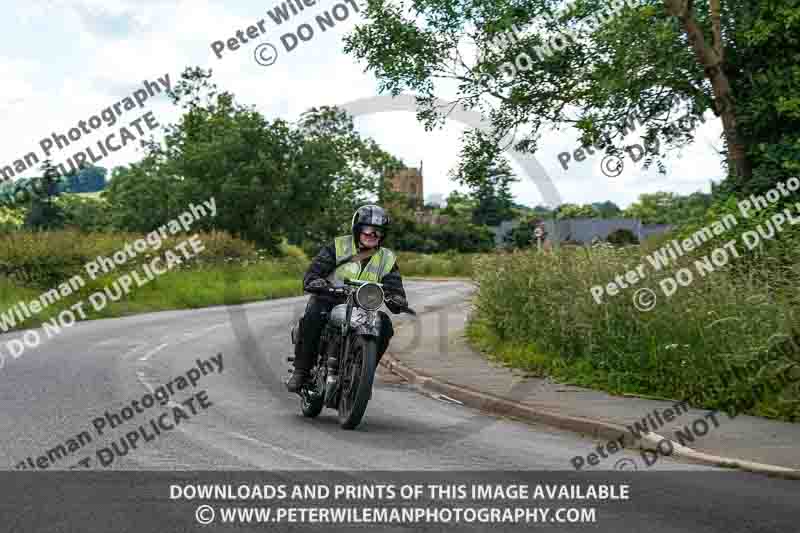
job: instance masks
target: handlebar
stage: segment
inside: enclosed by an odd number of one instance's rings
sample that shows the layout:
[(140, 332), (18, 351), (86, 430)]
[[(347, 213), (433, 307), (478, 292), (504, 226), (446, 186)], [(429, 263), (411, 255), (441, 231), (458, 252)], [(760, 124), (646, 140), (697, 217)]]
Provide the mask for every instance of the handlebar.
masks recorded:
[(350, 286), (356, 288), (368, 283), (375, 284), (382, 288), (385, 286), (381, 283), (362, 280), (355, 280), (346, 278), (342, 280), (343, 284), (339, 286), (329, 285), (323, 288), (304, 288), (305, 292), (314, 293), (329, 293), (348, 294)]
[[(381, 283), (362, 280), (356, 280), (345, 278), (342, 286), (328, 286), (324, 288), (316, 289), (304, 288), (305, 292), (313, 294), (319, 294), (340, 295), (344, 296), (348, 295), (351, 291), (350, 287), (360, 287), (365, 284), (369, 283), (373, 283), (382, 288), (385, 286)], [(416, 312), (408, 306), (401, 308), (400, 312), (416, 316)], [(383, 299), (387, 302), (391, 301), (386, 298)]]
[(329, 286), (322, 288), (304, 288), (304, 291), (311, 294), (332, 294), (345, 295), (348, 293), (348, 289), (344, 287), (338, 287)]
[(343, 281), (344, 285), (349, 285), (355, 287), (359, 287), (365, 284), (369, 283), (377, 285), (382, 288), (384, 287), (382, 283), (363, 280), (353, 280), (346, 277)]

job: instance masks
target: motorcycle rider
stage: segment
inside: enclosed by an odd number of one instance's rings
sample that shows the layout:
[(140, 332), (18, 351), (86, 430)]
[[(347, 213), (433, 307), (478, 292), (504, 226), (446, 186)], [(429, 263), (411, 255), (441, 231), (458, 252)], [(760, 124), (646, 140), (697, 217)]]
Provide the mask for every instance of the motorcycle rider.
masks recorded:
[[(381, 246), (390, 226), (390, 220), (385, 210), (376, 205), (366, 205), (357, 209), (351, 220), (351, 235), (337, 237), (332, 244), (324, 246), (313, 260), (304, 277), (304, 288), (317, 290), (330, 287), (333, 282), (346, 278), (379, 282), (383, 284), (387, 308), (395, 314), (407, 307), (407, 301), (395, 255), (392, 251)], [(300, 322), (299, 339), (295, 347), (294, 370), (286, 386), (289, 392), (298, 392), (309, 377), (310, 370), (313, 366), (321, 335), (325, 322), (322, 313), (329, 313), (334, 306), (345, 302), (344, 296), (324, 293), (311, 295), (303, 317)], [(378, 362), (385, 351), (394, 333), (390, 318), (386, 313), (379, 311), (381, 328), (377, 357)], [(335, 264), (351, 254), (354, 258), (334, 271)]]

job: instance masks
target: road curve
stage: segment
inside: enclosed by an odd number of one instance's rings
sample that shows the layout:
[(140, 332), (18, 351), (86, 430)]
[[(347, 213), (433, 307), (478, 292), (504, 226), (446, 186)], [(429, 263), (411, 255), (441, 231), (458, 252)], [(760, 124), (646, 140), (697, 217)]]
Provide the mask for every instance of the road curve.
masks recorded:
[[(87, 429), (94, 436), (93, 420), (107, 412), (119, 413), (124, 406), (196, 367), (197, 358), (207, 360), (222, 353), (223, 371), (203, 376), (194, 387), (175, 392), (178, 400), (204, 389), (211, 405), (175, 428), (112, 462), (110, 469), (320, 469), (567, 469), (570, 456), (587, 453), (588, 441), (567, 432), (494, 418), (443, 400), (427, 397), (381, 371), (364, 421), (356, 431), (343, 431), (337, 425), (335, 411), (326, 409), (317, 420), (302, 418), (296, 396), (287, 393), (283, 384), (289, 365), (285, 358), (291, 351), (289, 325), (303, 313), (305, 296), (237, 306), (154, 313), (79, 323), (15, 359), (9, 359), (0, 373), (0, 398), (4, 407), (0, 418), (3, 464), (11, 468), (31, 455), (33, 459)], [(425, 335), (425, 312), (461, 302), (472, 288), (464, 282), (409, 282), (408, 287), (411, 304), (423, 313), (417, 328)], [(147, 420), (161, 408), (157, 405), (112, 431), (107, 421), (103, 438), (54, 463), (48, 468), (66, 468), (108, 441)], [(394, 316), (395, 327), (414, 327), (408, 314)], [(396, 351), (414, 349), (414, 342), (405, 346), (391, 346)], [(0, 342), (20, 336), (16, 334), (0, 337)]]
[[(180, 401), (203, 390), (209, 406), (201, 409), (194, 400), (195, 415), (123, 455), (117, 453), (107, 468), (127, 470), (343, 470), (364, 472), (378, 470), (571, 470), (569, 458), (592, 450), (593, 442), (574, 434), (546, 427), (495, 418), (441, 399), (425, 396), (390, 375), (380, 373), (365, 419), (356, 431), (340, 430), (333, 410), (326, 410), (315, 420), (303, 418), (296, 397), (287, 393), (283, 384), (289, 364), (284, 360), (290, 351), (289, 326), (304, 311), (305, 296), (236, 306), (154, 313), (79, 323), (18, 358), (8, 360), (0, 372), (0, 457), (5, 470), (32, 461), (86, 430), (94, 440), (52, 462), (47, 469), (65, 469), (90, 456), (90, 468), (103, 470), (95, 453), (165, 408), (157, 406), (144, 410), (128, 423), (97, 437), (92, 421), (108, 412), (120, 413), (122, 408), (197, 368), (197, 359), (208, 360), (222, 353), (222, 371), (214, 370), (196, 380), (196, 386), (177, 391), (173, 400)], [(659, 484), (659, 499), (631, 513), (631, 524), (646, 524), (651, 531), (687, 531), (677, 525), (706, 516), (713, 503), (684, 506), (688, 494), (703, 494), (724, 507), (729, 527), (743, 522), (734, 512), (758, 504), (776, 517), (786, 516), (797, 486), (759, 476), (704, 477), (695, 474), (713, 469), (663, 460), (652, 469), (682, 470), (682, 477), (670, 473), (670, 485)], [(407, 315), (393, 318), (397, 327), (419, 327), (424, 336), (426, 312), (462, 302), (472, 289), (466, 282), (407, 282), (410, 304), (422, 313), (416, 326)], [(718, 531), (717, 524), (692, 531)], [(0, 344), (21, 334), (0, 336)]]

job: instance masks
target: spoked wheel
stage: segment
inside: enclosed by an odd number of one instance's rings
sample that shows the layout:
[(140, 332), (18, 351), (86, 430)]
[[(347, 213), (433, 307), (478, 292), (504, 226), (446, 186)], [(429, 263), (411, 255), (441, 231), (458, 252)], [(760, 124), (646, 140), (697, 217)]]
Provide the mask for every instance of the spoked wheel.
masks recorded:
[(323, 404), (324, 396), (323, 392), (324, 388), (320, 386), (319, 379), (320, 373), (316, 372), (313, 379), (308, 385), (304, 386), (300, 393), (301, 401), (301, 408), (302, 412), (305, 417), (313, 418), (319, 415), (323, 408)]
[(354, 429), (361, 421), (370, 398), (373, 382), (377, 349), (377, 342), (373, 339), (359, 336), (354, 338), (350, 354), (345, 355), (344, 365), (340, 372), (341, 386), (341, 395), (338, 408), (340, 426), (345, 429)]

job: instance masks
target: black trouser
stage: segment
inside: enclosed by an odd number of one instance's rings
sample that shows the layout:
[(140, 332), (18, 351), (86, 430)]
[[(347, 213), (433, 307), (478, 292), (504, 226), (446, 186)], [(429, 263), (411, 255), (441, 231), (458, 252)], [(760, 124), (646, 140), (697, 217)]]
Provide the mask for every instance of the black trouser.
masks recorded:
[[(299, 341), (295, 346), (295, 353), (294, 368), (299, 369), (309, 370), (313, 367), (319, 346), (320, 337), (326, 322), (321, 315), (325, 313), (329, 313), (336, 304), (311, 295), (300, 327)], [(378, 311), (380, 318), (381, 330), (378, 345), (377, 363), (385, 352), (394, 333), (390, 317), (384, 311)]]

